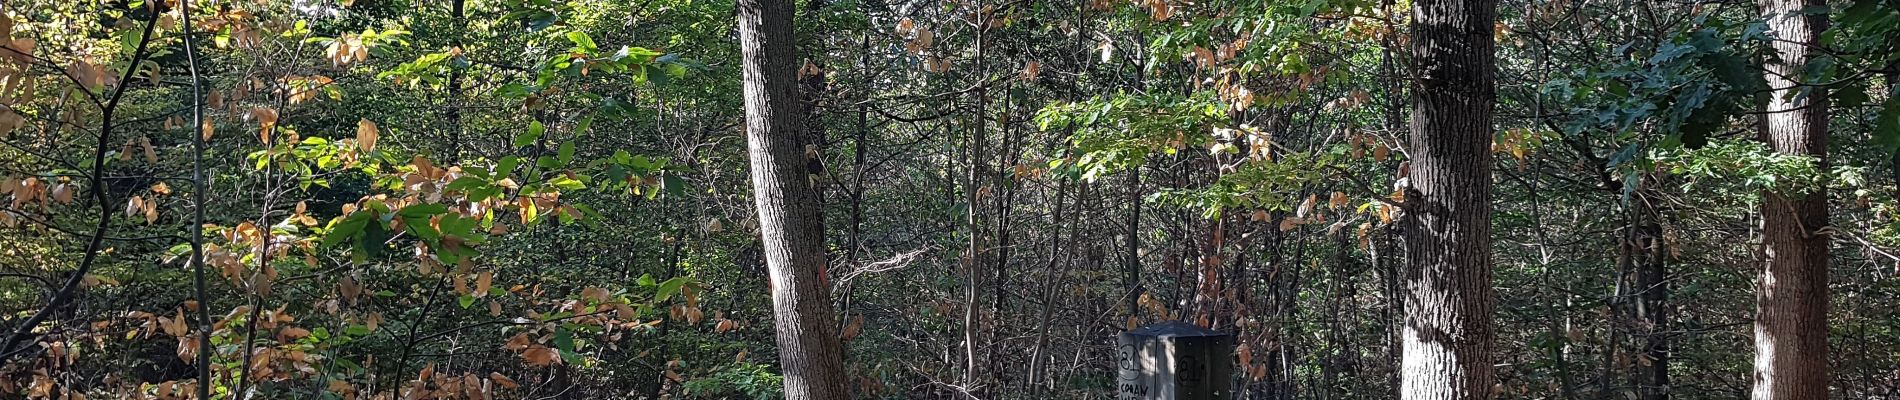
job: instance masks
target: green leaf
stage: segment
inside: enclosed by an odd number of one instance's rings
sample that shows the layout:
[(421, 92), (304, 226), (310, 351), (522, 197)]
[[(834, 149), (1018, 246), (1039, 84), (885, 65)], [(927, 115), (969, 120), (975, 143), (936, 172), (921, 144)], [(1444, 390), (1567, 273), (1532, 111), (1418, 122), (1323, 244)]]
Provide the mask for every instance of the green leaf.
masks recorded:
[(510, 98), (525, 98), (537, 90), (520, 83), (510, 83), (502, 86), (495, 91), (495, 95), (499, 97)]
[(558, 162), (562, 165), (566, 165), (570, 163), (576, 150), (576, 145), (573, 141), (569, 141), (563, 143), (558, 150), (557, 156), (558, 158)]
[(458, 304), (461, 308), (466, 309), (472, 306), (476, 299), (476, 298), (471, 295), (465, 295), (458, 296)]
[(545, 126), (538, 121), (531, 122), (527, 131), (515, 137), (512, 144), (516, 147), (525, 147), (531, 145), (543, 135), (545, 131)]
[(573, 134), (578, 137), (586, 134), (586, 133), (590, 128), (593, 121), (592, 115), (581, 119), (573, 129)]
[(441, 236), (434, 226), (432, 226), (426, 218), (414, 220), (406, 220), (404, 226), (404, 230), (413, 234), (419, 238), (431, 243), (439, 241)]
[(556, 349), (560, 350), (564, 353), (574, 352), (576, 344), (572, 332), (566, 329), (558, 329), (552, 341), (552, 343)]
[(495, 173), (500, 177), (506, 177), (512, 174), (513, 172), (518, 166), (520, 162), (520, 158), (516, 156), (508, 156), (501, 159), (498, 163), (495, 169)]
[(359, 211), (351, 214), (342, 221), (329, 229), (319, 247), (332, 247), (361, 233), (365, 227), (374, 217), (371, 213)]
[(680, 292), (682, 287), (686, 284), (688, 278), (682, 277), (676, 277), (660, 283), (655, 295), (655, 302), (664, 302)]
[(414, 204), (402, 208), (397, 214), (405, 218), (425, 218), (444, 213), (448, 211), (447, 206), (442, 204)]
[(1877, 116), (1874, 134), (1875, 142), (1890, 152), (1900, 150), (1900, 98), (1889, 98), (1882, 106)]
[(1831, 96), (1835, 106), (1843, 108), (1855, 108), (1866, 104), (1870, 99), (1866, 92), (1866, 86), (1860, 82), (1846, 85), (1835, 91)]
[(593, 40), (586, 33), (578, 31), (571, 31), (567, 33), (566, 37), (575, 44), (577, 48), (581, 49), (588, 53), (596, 52), (599, 49)]
[(686, 182), (675, 173), (668, 173), (664, 175), (662, 182), (666, 193), (670, 196), (683, 196), (686, 191)]
[(565, 175), (557, 175), (549, 179), (549, 184), (563, 190), (577, 190), (586, 188), (586, 184), (576, 179), (570, 178)]

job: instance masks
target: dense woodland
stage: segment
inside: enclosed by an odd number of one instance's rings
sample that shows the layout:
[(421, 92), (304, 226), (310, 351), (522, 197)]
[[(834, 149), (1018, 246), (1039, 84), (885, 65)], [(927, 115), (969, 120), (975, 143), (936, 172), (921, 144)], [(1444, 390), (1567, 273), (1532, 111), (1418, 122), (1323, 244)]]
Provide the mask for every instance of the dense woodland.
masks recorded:
[(1233, 334), (1237, 399), (1900, 399), (1900, 2), (1873, 0), (0, 0), (0, 399), (1115, 399), (1115, 334), (1171, 319)]

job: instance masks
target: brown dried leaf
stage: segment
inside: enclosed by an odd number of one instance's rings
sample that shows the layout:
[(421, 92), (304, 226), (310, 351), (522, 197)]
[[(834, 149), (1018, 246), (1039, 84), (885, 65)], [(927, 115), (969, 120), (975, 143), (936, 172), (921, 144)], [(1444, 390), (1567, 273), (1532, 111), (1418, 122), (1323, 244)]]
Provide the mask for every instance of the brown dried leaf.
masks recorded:
[(514, 389), (520, 386), (515, 381), (497, 372), (490, 372), (489, 379), (507, 389)]
[(478, 298), (485, 297), (488, 293), (493, 281), (493, 271), (488, 271), (480, 274), (477, 279), (474, 289), (473, 296)]
[(555, 350), (548, 347), (537, 345), (533, 345), (520, 355), (528, 365), (539, 366), (546, 366), (557, 363), (561, 360)]
[(271, 134), (278, 119), (278, 113), (275, 109), (266, 107), (252, 108), (248, 116), (259, 124), (259, 137), (261, 141), (266, 144), (270, 144)]
[(849, 324), (844, 329), (842, 332), (842, 336), (843, 340), (851, 340), (859, 335), (861, 332), (864, 321), (863, 315), (855, 315)]
[(361, 150), (366, 152), (373, 151), (380, 136), (378, 127), (375, 123), (365, 119), (361, 119), (357, 124), (356, 137), (357, 145)]

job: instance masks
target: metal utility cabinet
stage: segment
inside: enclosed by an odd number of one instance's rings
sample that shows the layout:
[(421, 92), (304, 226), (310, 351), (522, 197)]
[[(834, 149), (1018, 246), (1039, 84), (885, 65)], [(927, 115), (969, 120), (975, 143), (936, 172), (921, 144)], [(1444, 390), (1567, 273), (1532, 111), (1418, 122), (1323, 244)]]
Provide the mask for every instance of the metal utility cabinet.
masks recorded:
[(1118, 372), (1116, 391), (1118, 400), (1233, 400), (1232, 381), (1234, 339), (1232, 335), (1203, 328), (1179, 321), (1170, 321), (1147, 326), (1120, 334), (1117, 342)]

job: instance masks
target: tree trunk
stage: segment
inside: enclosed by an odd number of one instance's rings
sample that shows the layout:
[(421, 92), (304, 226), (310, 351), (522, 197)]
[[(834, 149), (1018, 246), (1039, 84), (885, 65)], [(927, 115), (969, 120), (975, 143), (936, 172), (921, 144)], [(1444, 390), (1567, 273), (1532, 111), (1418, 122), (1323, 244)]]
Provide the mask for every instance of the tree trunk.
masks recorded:
[(1638, 363), (1637, 381), (1641, 386), (1639, 392), (1642, 400), (1668, 400), (1670, 391), (1669, 367), (1670, 349), (1668, 328), (1670, 316), (1668, 298), (1670, 290), (1666, 262), (1667, 252), (1660, 220), (1661, 216), (1646, 198), (1633, 199), (1636, 223), (1632, 227), (1635, 236), (1632, 241), (1635, 251), (1631, 254), (1639, 260), (1633, 263), (1637, 269), (1635, 289), (1639, 295), (1639, 301), (1635, 303), (1635, 315), (1641, 326), (1645, 342)]
[[(979, 295), (982, 291), (984, 274), (980, 272), (986, 261), (985, 222), (980, 204), (986, 195), (996, 188), (985, 185), (985, 180), (988, 175), (986, 153), (987, 135), (984, 127), (987, 96), (987, 82), (978, 81), (976, 88), (976, 110), (972, 120), (974, 125), (968, 157), (969, 166), (964, 191), (966, 206), (966, 227), (969, 235), (964, 257), (966, 278), (964, 298), (965, 313), (963, 317), (965, 363), (964, 380), (965, 386), (973, 388), (982, 386), (981, 372), (986, 364), (979, 355), (982, 328), (981, 301)], [(983, 58), (987, 29), (978, 29), (976, 33), (976, 59), (980, 62)], [(979, 79), (988, 79), (983, 74), (979, 74)]]
[[(1828, 270), (1828, 237), (1819, 230), (1828, 225), (1827, 199), (1824, 187), (1811, 187), (1795, 193), (1769, 191), (1762, 194), (1763, 267), (1757, 281), (1757, 314), (1754, 325), (1756, 354), (1754, 365), (1752, 398), (1758, 400), (1826, 400), (1828, 392), (1827, 350)], [(1809, 7), (1827, 7), (1821, 0), (1764, 0), (1759, 3), (1771, 29), (1779, 39), (1771, 43), (1778, 57), (1764, 65), (1767, 84), (1774, 89), (1769, 95), (1760, 136), (1777, 153), (1816, 157), (1826, 169), (1827, 96), (1824, 89), (1793, 80), (1805, 75), (1810, 48), (1827, 25), (1826, 13), (1801, 14)]]
[(743, 58), (743, 89), (750, 173), (769, 275), (777, 340), (786, 398), (794, 400), (830, 400), (850, 398), (842, 357), (842, 343), (832, 328), (832, 315), (827, 286), (821, 275), (825, 266), (822, 225), (816, 194), (811, 187), (798, 131), (802, 121), (795, 77), (796, 64), (792, 22), (794, 10), (791, 0), (739, 0), (737, 13)]
[(1496, 0), (1424, 0), (1414, 3), (1412, 55), (1413, 106), (1409, 152), (1411, 167), (1401, 226), (1404, 230), (1406, 263), (1404, 272), (1406, 324), (1403, 340), (1401, 397), (1407, 400), (1487, 400), (1491, 398), (1493, 333), (1492, 312), (1494, 307), (1490, 239), (1493, 109), (1496, 99), (1493, 31), (1496, 18)]
[[(450, 72), (447, 83), (448, 91), (446, 118), (450, 135), (450, 152), (448, 161), (453, 163), (461, 161), (463, 136), (462, 111), (464, 105), (463, 87), (462, 83), (465, 67), (453, 67)], [(451, 12), (454, 22), (457, 27), (453, 41), (452, 46), (459, 53), (463, 44), (462, 36), (468, 33), (465, 0), (452, 0), (451, 5)]]

